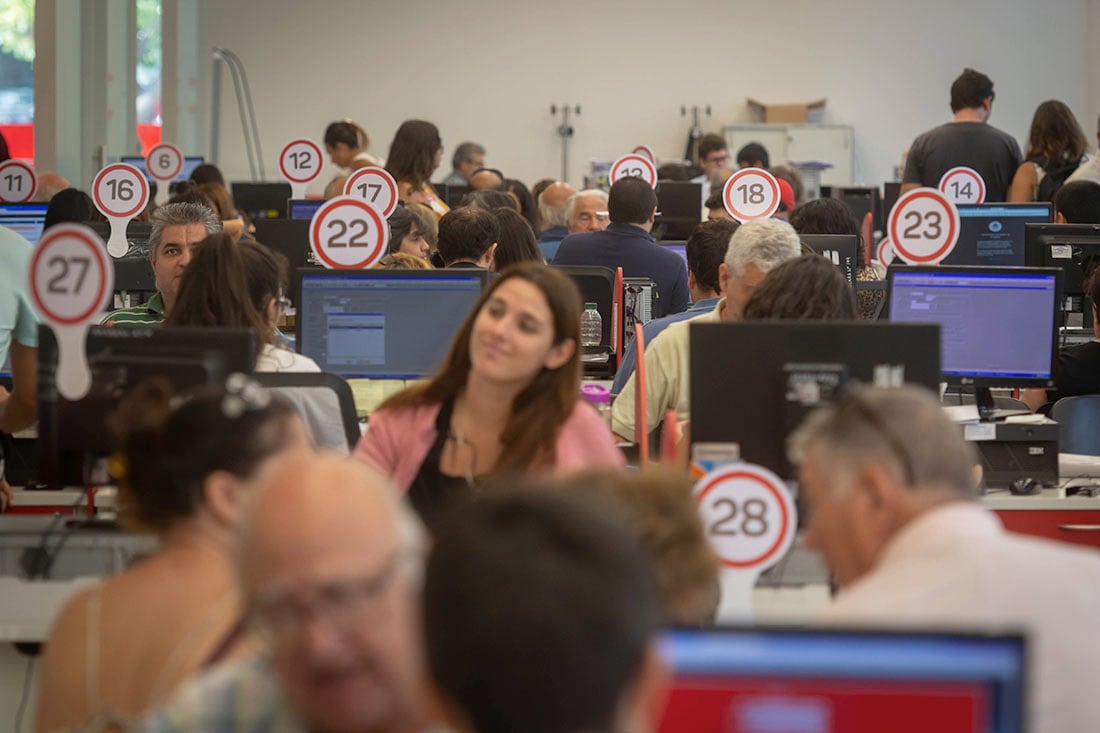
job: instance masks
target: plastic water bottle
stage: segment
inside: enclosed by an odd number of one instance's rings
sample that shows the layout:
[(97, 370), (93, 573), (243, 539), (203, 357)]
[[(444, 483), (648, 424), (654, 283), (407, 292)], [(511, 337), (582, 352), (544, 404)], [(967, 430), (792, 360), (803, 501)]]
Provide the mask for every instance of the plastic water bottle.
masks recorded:
[(581, 338), (582, 346), (599, 346), (602, 339), (602, 319), (597, 308), (597, 304), (592, 302), (587, 302), (581, 318)]

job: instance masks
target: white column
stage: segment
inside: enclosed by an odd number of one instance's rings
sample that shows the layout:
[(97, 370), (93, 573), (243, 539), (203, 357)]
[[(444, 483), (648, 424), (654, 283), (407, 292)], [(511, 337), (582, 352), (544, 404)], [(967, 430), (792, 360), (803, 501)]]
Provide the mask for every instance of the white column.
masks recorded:
[(210, 56), (204, 55), (201, 41), (200, 4), (194, 0), (162, 0), (162, 93), (163, 140), (177, 144), (186, 155), (203, 155), (205, 151), (205, 122), (208, 117), (207, 105), (201, 98), (201, 66)]

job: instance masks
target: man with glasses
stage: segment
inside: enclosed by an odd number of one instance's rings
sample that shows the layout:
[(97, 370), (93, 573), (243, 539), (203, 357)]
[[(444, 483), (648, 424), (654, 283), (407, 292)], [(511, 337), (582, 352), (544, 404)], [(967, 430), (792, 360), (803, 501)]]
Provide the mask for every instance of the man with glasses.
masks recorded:
[(1042, 733), (1093, 729), (1100, 717), (1100, 698), (1093, 689), (1100, 652), (1100, 638), (1089, 625), (1100, 607), (1100, 553), (1066, 544), (1006, 532), (994, 513), (978, 505), (977, 454), (947, 417), (935, 395), (923, 389), (909, 387), (897, 389), (869, 389), (847, 395), (838, 404), (813, 412), (791, 438), (792, 460), (800, 465), (800, 489), (809, 512), (804, 542), (820, 550), (840, 589), (825, 619), (848, 625), (942, 626), (993, 631), (1026, 631), (1033, 663), (1029, 729)]
[(697, 148), (698, 160), (698, 167), (702, 172), (690, 181), (702, 184), (701, 201), (705, 202), (711, 194), (712, 182), (719, 172), (729, 168), (729, 154), (726, 141), (721, 135), (711, 133), (703, 136), (700, 140)]
[(272, 469), (243, 522), (238, 553), (240, 586), (250, 627), (255, 633), (261, 650), (253, 656), (221, 666), (182, 690), (166, 707), (152, 717), (143, 730), (156, 733), (171, 731), (251, 731), (333, 733), (340, 731), (403, 733), (424, 730), (416, 593), (424, 552), (420, 526), (383, 478), (354, 461), (328, 454), (284, 462)]
[(586, 232), (602, 231), (606, 229), (609, 223), (608, 206), (608, 196), (605, 192), (594, 189), (587, 189), (575, 193), (568, 198), (565, 207), (565, 218), (568, 235)]

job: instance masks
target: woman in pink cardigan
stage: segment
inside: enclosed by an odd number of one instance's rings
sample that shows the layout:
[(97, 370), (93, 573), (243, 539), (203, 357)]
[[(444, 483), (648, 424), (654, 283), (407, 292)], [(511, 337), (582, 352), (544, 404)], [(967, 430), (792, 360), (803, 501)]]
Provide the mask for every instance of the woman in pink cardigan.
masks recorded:
[(388, 399), (370, 417), (369, 428), (355, 451), (357, 456), (388, 475), (407, 492), (412, 505), (427, 519), (451, 497), (467, 492), (486, 479), (510, 474), (540, 473), (593, 466), (621, 466), (625, 463), (607, 426), (594, 409), (579, 398), (581, 367), (578, 351), (581, 308), (579, 291), (568, 276), (549, 266), (527, 262), (507, 269), (491, 284), (460, 328), (438, 375), (428, 383), (408, 389)]

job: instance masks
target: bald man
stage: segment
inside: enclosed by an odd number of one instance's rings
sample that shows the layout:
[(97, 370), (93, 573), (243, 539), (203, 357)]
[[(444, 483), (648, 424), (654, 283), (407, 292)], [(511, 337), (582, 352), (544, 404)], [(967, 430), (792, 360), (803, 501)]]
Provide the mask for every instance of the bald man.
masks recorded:
[(33, 202), (44, 203), (48, 203), (58, 192), (72, 187), (69, 181), (57, 173), (47, 172), (38, 175), (35, 195), (32, 199)]
[(423, 530), (386, 480), (358, 462), (329, 454), (288, 459), (267, 472), (242, 525), (238, 556), (240, 591), (262, 649), (255, 656), (223, 665), (186, 687), (149, 721), (145, 731), (278, 731), (327, 733), (367, 730), (383, 733), (411, 733), (425, 729), (421, 689), (422, 671), (415, 585), (423, 564)]
[(503, 191), (504, 183), (504, 178), (502, 173), (496, 169), (486, 168), (480, 168), (473, 173), (469, 179), (469, 185), (471, 190), (490, 190)]
[(543, 255), (548, 262), (552, 260), (562, 239), (569, 233), (566, 223), (566, 205), (569, 199), (575, 192), (572, 186), (562, 181), (556, 181), (548, 186), (540, 195), (537, 202), (542, 229), (538, 242)]

